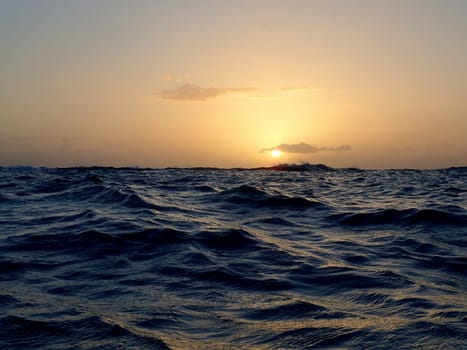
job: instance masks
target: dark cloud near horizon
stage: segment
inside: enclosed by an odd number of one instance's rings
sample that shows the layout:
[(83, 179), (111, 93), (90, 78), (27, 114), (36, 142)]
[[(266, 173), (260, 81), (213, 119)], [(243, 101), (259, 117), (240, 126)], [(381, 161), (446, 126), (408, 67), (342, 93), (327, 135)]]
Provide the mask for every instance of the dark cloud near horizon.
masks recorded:
[(296, 144), (281, 144), (277, 146), (269, 148), (262, 149), (260, 152), (262, 153), (269, 152), (273, 150), (279, 150), (284, 153), (297, 154), (302, 154), (315, 153), (321, 151), (333, 151), (331, 152), (348, 151), (352, 148), (348, 145), (343, 145), (336, 147), (317, 147), (303, 142)]
[(184, 101), (204, 101), (210, 99), (214, 99), (226, 94), (230, 93), (241, 92), (252, 92), (258, 89), (250, 87), (236, 88), (231, 88), (203, 87), (191, 84), (184, 84), (175, 89), (161, 91), (158, 95), (164, 99)]

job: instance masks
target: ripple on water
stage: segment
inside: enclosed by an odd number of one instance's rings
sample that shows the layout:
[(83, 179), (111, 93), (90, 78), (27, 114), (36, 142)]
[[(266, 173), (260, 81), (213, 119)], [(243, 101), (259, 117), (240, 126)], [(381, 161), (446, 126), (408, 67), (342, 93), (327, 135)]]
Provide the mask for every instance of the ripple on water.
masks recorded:
[(0, 347), (7, 349), (39, 348), (132, 349), (305, 349), (309, 348), (382, 349), (440, 348), (459, 349), (465, 347), (467, 311), (466, 293), (467, 249), (467, 168), (427, 171), (372, 171), (303, 166), (270, 170), (168, 169), (164, 170), (95, 168), (48, 169), (44, 168), (0, 168)]

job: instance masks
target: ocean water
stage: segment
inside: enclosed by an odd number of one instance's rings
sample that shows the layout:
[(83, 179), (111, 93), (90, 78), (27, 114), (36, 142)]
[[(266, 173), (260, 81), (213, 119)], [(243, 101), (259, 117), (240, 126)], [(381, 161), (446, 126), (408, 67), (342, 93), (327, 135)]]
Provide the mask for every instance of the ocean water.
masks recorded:
[(467, 168), (422, 171), (414, 170), (365, 171), (354, 169), (332, 169), (322, 166), (307, 166), (296, 171), (258, 170), (73, 168), (65, 169), (29, 168), (0, 168), (0, 349), (466, 349), (467, 335)]

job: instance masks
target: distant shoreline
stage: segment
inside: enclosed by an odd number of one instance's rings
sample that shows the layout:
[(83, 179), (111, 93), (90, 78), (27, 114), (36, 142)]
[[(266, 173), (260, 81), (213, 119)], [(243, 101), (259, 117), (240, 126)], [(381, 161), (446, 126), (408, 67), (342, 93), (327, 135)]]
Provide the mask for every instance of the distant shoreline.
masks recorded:
[(73, 166), (57, 167), (41, 166), (19, 165), (12, 165), (4, 166), (0, 165), (0, 170), (5, 169), (44, 169), (97, 170), (101, 169), (124, 170), (181, 170), (204, 171), (230, 171), (234, 170), (239, 171), (275, 171), (296, 172), (319, 171), (333, 171), (342, 170), (359, 172), (360, 171), (386, 171), (390, 170), (399, 171), (403, 170), (408, 171), (428, 171), (451, 170), (467, 170), (467, 165), (463, 166), (455, 166), (443, 168), (394, 168), (376, 169), (352, 167), (341, 167), (336, 168), (328, 166), (324, 164), (311, 164), (309, 163), (293, 164), (284, 163), (267, 167), (255, 167), (251, 168), (237, 167), (226, 168), (220, 167), (198, 166), (190, 167), (150, 167), (128, 166)]

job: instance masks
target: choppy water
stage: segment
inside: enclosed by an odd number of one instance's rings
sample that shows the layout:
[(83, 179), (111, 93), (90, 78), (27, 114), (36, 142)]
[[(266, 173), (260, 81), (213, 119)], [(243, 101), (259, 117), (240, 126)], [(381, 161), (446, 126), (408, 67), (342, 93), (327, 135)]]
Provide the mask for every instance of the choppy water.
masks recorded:
[(383, 171), (335, 170), (317, 167), (306, 171), (290, 172), (266, 170), (150, 170), (101, 168), (67, 169), (0, 168), (0, 348), (5, 349), (175, 349), (459, 349), (466, 348), (467, 330), (467, 168), (427, 171)]

